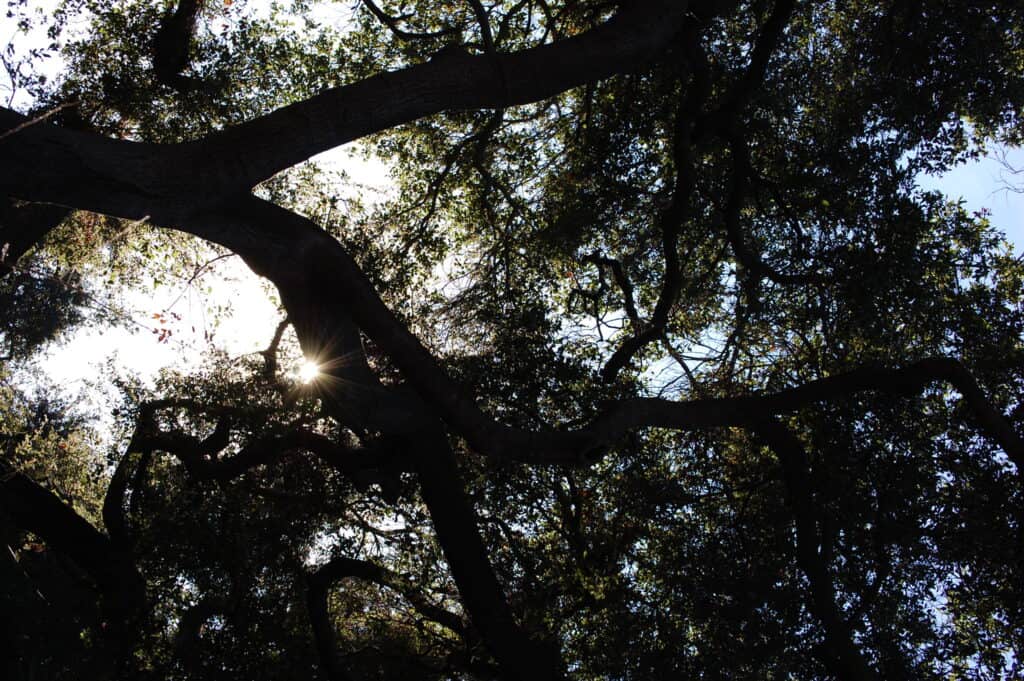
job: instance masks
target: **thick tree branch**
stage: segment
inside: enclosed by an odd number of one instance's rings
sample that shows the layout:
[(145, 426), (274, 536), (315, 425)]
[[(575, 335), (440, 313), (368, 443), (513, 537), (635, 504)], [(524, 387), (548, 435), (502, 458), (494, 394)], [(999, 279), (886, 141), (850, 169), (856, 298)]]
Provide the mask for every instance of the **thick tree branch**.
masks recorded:
[(426, 619), (441, 625), (460, 637), (466, 637), (466, 624), (462, 618), (447, 610), (430, 602), (420, 589), (408, 580), (405, 576), (371, 562), (343, 557), (335, 557), (307, 578), (310, 589), (310, 597), (319, 600), (326, 597), (326, 591), (333, 583), (345, 578), (356, 578), (388, 588), (402, 595), (413, 607), (416, 612)]
[(6, 159), (0, 166), (0, 194), (28, 200), (56, 203), (131, 219), (149, 218), (156, 224), (175, 224), (316, 154), (376, 132), (443, 111), (500, 108), (539, 101), (576, 86), (630, 70), (650, 59), (666, 46), (682, 24), (688, 4), (671, 0), (636, 0), (607, 23), (577, 36), (513, 53), (449, 56), (333, 89), (195, 142), (173, 145), (159, 145), (113, 140), (43, 124), (17, 129), (28, 119), (12, 111), (0, 107), (0, 132), (18, 130), (0, 140), (0, 152)]
[(845, 681), (873, 681), (879, 678), (855, 644), (852, 630), (836, 603), (835, 587), (826, 561), (819, 551), (820, 539), (816, 519), (820, 514), (816, 509), (811, 491), (813, 487), (807, 468), (809, 463), (802, 444), (785, 426), (773, 419), (765, 419), (753, 428), (756, 435), (779, 459), (796, 527), (796, 545), (797, 561), (808, 580), (810, 591), (810, 610), (820, 621), (825, 632), (823, 651), (826, 665), (836, 677)]
[(747, 68), (740, 79), (730, 89), (719, 106), (708, 112), (696, 123), (694, 135), (695, 139), (704, 139), (713, 134), (728, 130), (736, 124), (739, 115), (750, 102), (763, 85), (770, 59), (780, 43), (795, 6), (794, 0), (778, 0), (774, 4), (771, 14), (762, 27), (755, 45)]
[(260, 352), (264, 359), (264, 377), (271, 381), (276, 380), (276, 376), (278, 365), (278, 351), (284, 332), (290, 324), (290, 319), (286, 316), (277, 326), (273, 335), (270, 343), (266, 349)]
[(195, 157), (216, 159), (206, 180), (228, 191), (246, 189), (282, 170), (316, 154), (370, 134), (443, 111), (507, 107), (539, 101), (573, 87), (631, 70), (657, 54), (673, 37), (684, 20), (687, 3), (669, 0), (637, 0), (605, 24), (575, 37), (513, 53), (450, 56), (327, 91), (301, 103), (295, 104), (197, 143)]
[(417, 460), (423, 498), (429, 510), (437, 535), (467, 611), (488, 648), (500, 665), (503, 677), (512, 681), (539, 681), (564, 678), (558, 651), (549, 643), (531, 639), (516, 623), (501, 586), (497, 580), (479, 533), (475, 512), (466, 496), (453, 454), (443, 434), (436, 434), (427, 442), (419, 441), (419, 447), (426, 450)]
[(130, 653), (142, 625), (146, 607), (144, 582), (130, 557), (59, 498), (24, 475), (5, 464), (0, 464), (0, 506), (18, 527), (36, 535), (55, 551), (69, 557), (94, 581), (103, 597), (103, 608), (113, 656), (119, 665), (130, 665)]
[(307, 609), (322, 670), (328, 681), (348, 681), (352, 678), (341, 662), (336, 646), (333, 627), (328, 606), (328, 590), (333, 580), (330, 575), (331, 563), (330, 563), (307, 577)]
[[(1024, 464), (1024, 441), (989, 403), (969, 372), (957, 361), (945, 358), (929, 358), (900, 369), (867, 367), (772, 394), (679, 403), (655, 399), (635, 399), (615, 403), (589, 426), (573, 432), (529, 432), (503, 426), (482, 413), (470, 396), (446, 374), (433, 356), (384, 304), (371, 283), (343, 247), (307, 219), (265, 202), (250, 198), (238, 214), (220, 214), (204, 220), (195, 233), (237, 251), (259, 273), (269, 277), (278, 287), (291, 316), (311, 316), (317, 322), (313, 328), (297, 327), (300, 341), (308, 355), (325, 352), (324, 331), (353, 321), (390, 356), (419, 395), (422, 401), (410, 401), (382, 388), (352, 388), (352, 394), (335, 393), (332, 398), (364, 405), (371, 399), (377, 407), (370, 416), (379, 424), (386, 418), (404, 433), (426, 424), (425, 415), (428, 411), (440, 416), (481, 454), (529, 463), (584, 463), (631, 429), (649, 427), (686, 429), (746, 425), (752, 413), (784, 413), (821, 401), (865, 390), (901, 393), (912, 392), (935, 380), (951, 382), (964, 396), (989, 436), (1001, 445), (1019, 468)], [(332, 299), (314, 314), (303, 308), (319, 304), (318, 291), (344, 292), (344, 301)], [(278, 243), (285, 243), (286, 236), (300, 247), (276, 248)], [(370, 372), (371, 386), (378, 385)]]
[(495, 52), (495, 44), (491, 29), (489, 17), (480, 0), (467, 0), (472, 8), (476, 20), (481, 32), (481, 36), (485, 53), (491, 54)]
[(123, 550), (129, 550), (131, 533), (128, 524), (126, 505), (126, 498), (130, 481), (133, 477), (140, 460), (144, 452), (137, 442), (137, 436), (133, 436), (128, 448), (118, 463), (107, 489), (102, 509), (102, 514), (104, 525), (113, 543)]
[(864, 367), (776, 392), (737, 397), (675, 402), (653, 398), (626, 400), (614, 404), (586, 429), (599, 435), (598, 439), (607, 442), (628, 431), (644, 427), (660, 427), (682, 429), (737, 426), (748, 427), (767, 415), (790, 413), (818, 402), (843, 398), (858, 392), (874, 390), (891, 394), (913, 394), (929, 384), (938, 381), (948, 382), (961, 393), (986, 435), (1001, 446), (1020, 471), (1024, 471), (1024, 439), (1014, 431), (1008, 420), (991, 405), (981, 388), (967, 369), (954, 359), (933, 356), (898, 369)]
[(48, 234), (66, 218), (71, 211), (62, 206), (43, 204), (26, 204), (20, 205), (9, 199), (0, 199), (0, 278), (11, 271), (21, 257), (29, 250), (40, 243)]
[[(405, 447), (414, 452), (424, 497), (467, 610), (492, 653), (510, 678), (535, 679), (559, 678), (557, 655), (546, 651), (519, 630), (493, 573), (478, 534), (474, 514), (465, 497), (445, 434), (437, 432), (436, 415), (446, 415), (455, 426), (467, 424), (471, 440), (487, 451), (508, 430), (487, 418), (386, 306), (362, 271), (339, 243), (303, 217), (256, 198), (239, 202), (235, 212), (212, 215), (190, 224), (190, 231), (223, 244), (241, 255), (254, 270), (275, 282), (305, 353), (331, 366), (338, 383), (325, 388), (321, 396), (330, 412), (342, 420), (356, 420), (371, 429), (406, 436)], [(336, 337), (354, 322), (397, 362), (422, 399), (381, 386), (360, 355), (352, 366), (336, 353), (347, 345)], [(438, 407), (426, 406), (439, 397), (443, 403)], [(350, 343), (360, 343), (357, 331)], [(528, 440), (536, 435), (523, 433)]]

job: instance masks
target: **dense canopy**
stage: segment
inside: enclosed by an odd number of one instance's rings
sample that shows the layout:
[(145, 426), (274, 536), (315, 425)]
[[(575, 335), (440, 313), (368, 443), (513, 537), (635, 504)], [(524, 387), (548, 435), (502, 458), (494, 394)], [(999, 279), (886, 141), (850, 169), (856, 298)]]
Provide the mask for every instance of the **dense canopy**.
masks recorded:
[[(745, 0), (341, 0), (59, 0), (42, 12), (24, 0), (7, 0), (3, 59), (11, 94), (0, 114), (0, 616), (4, 679), (43, 679), (1011, 679), (1024, 674), (1024, 266), (986, 215), (918, 187), (918, 178), (1024, 140), (1024, 6), (1017, 0)], [(281, 314), (246, 321), (270, 345), (256, 355), (231, 356), (211, 344), (191, 364), (146, 381), (109, 366), (101, 413), (88, 413), (37, 372), (40, 354), (84, 328), (123, 324), (126, 297), (164, 276), (191, 284), (213, 261), (236, 256), (275, 288)], [(381, 195), (313, 156), (347, 145), (387, 164), (393, 187)], [(294, 374), (303, 356), (320, 370), (308, 384)]]

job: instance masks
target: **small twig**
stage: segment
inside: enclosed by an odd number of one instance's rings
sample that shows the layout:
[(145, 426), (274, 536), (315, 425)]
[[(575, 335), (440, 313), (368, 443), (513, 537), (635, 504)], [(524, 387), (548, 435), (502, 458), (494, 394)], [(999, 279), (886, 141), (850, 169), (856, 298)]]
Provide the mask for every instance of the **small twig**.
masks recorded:
[(77, 100), (63, 103), (55, 107), (0, 134), (0, 140), (4, 139), (19, 132), (24, 129), (41, 122), (49, 118), (64, 109), (76, 106), (80, 103)]
[(174, 307), (181, 299), (197, 278), (218, 261), (234, 256), (234, 253), (226, 253), (215, 257), (205, 262), (201, 265), (197, 267), (191, 276), (186, 282), (183, 288), (178, 295), (169, 305), (164, 308), (165, 312)]

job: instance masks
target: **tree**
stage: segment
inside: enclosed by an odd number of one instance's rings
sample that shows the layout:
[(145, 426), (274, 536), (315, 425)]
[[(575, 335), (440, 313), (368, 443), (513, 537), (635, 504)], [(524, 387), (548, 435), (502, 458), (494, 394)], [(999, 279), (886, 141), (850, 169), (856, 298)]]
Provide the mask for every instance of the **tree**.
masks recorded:
[[(6, 298), (48, 317), (32, 323), (12, 306), (4, 311), (4, 340), (22, 356), (77, 320), (75, 297), (45, 305), (21, 282), (28, 256), (43, 264), (94, 256), (67, 245), (91, 214), (110, 216), (91, 235), (93, 248), (125, 232), (190, 234), (235, 254), (278, 289), (285, 316), (263, 356), (234, 361), (213, 352), (195, 375), (165, 375), (153, 391), (121, 378), (125, 404), (111, 406), (125, 429), (96, 518), (36, 477), (27, 457), (6, 456), (0, 494), (4, 534), (23, 577), (5, 587), (14, 676), (79, 673), (109, 678), (837, 678), (1013, 678), (1024, 650), (1021, 515), (1022, 266), (985, 218), (915, 188), (916, 174), (951, 167), (993, 142), (1020, 142), (1024, 84), (1024, 10), (1018, 2), (683, 2), (663, 0), (357, 3), (344, 34), (319, 26), (307, 1), (259, 15), (240, 2), (108, 3), (66, 0), (49, 29), (69, 68), (58, 84), (24, 75), (37, 110), (0, 109), (0, 181)], [(287, 171), (318, 153), (360, 140), (394, 167), (395, 197), (374, 207), (342, 199), (315, 170)], [(304, 389), (281, 372), (292, 334), (322, 374)], [(21, 603), (33, 587), (68, 597), (34, 620)], [(10, 407), (5, 442), (39, 429)], [(75, 645), (39, 658), (38, 630)], [(33, 546), (57, 566), (46, 572), (27, 559)], [(75, 16), (89, 19), (82, 35), (61, 38)]]

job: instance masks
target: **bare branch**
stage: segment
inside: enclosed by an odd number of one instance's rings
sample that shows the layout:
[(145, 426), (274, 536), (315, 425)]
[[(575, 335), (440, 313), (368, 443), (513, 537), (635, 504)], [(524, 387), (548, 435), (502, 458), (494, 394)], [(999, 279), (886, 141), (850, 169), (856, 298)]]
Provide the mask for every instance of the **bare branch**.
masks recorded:
[(50, 109), (0, 133), (0, 140), (16, 134), (34, 125), (36, 125), (46, 120), (65, 109), (78, 106), (79, 102), (75, 100), (62, 103)]
[(275, 378), (278, 366), (277, 356), (279, 347), (285, 331), (290, 324), (290, 319), (286, 316), (278, 324), (268, 347), (260, 352), (264, 359), (264, 376), (272, 381)]

